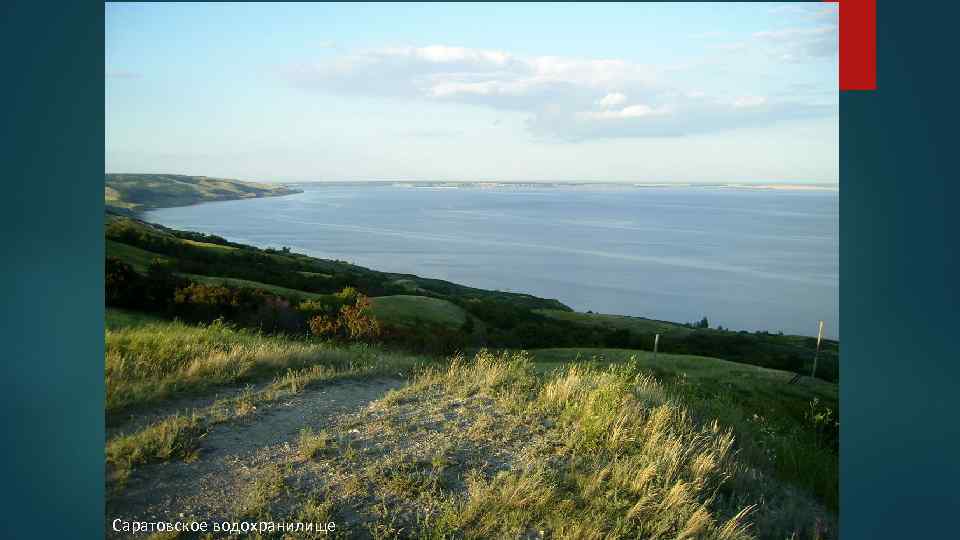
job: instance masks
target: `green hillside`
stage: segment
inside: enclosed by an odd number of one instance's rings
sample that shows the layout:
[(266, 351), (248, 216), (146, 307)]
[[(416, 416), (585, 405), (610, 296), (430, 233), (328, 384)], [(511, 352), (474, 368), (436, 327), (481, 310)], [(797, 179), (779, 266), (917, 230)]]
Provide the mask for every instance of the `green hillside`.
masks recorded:
[[(225, 520), (332, 520), (349, 535), (380, 537), (514, 537), (532, 527), (551, 537), (585, 538), (591, 530), (603, 538), (672, 537), (728, 539), (836, 537), (837, 465), (834, 415), (835, 384), (820, 382), (779, 392), (789, 374), (710, 358), (660, 355), (605, 349), (558, 349), (499, 354), (480, 352), (472, 359), (415, 357), (365, 345), (350, 345), (250, 331), (220, 323), (194, 325), (160, 320), (134, 312), (108, 309), (105, 339), (108, 436), (106, 443), (108, 513), (149, 511), (174, 518), (189, 509), (177, 494), (220, 479), (238, 481), (225, 498), (218, 490), (197, 490), (202, 507)], [(152, 485), (148, 499), (142, 496), (144, 485)], [(793, 405), (806, 412), (794, 418)]]
[(549, 317), (599, 328), (610, 328), (618, 330), (625, 330), (642, 333), (653, 333), (681, 335), (685, 335), (693, 331), (688, 327), (681, 324), (638, 317), (595, 313), (569, 312), (553, 310), (538, 310), (538, 312)]
[(105, 174), (105, 201), (107, 209), (129, 215), (133, 213), (156, 208), (183, 206), (207, 202), (288, 195), (302, 192), (286, 186), (198, 176), (155, 174)]
[[(785, 335), (777, 333), (736, 331), (702, 327), (639, 317), (537, 309), (538, 313), (550, 318), (605, 332), (609, 335), (607, 346), (618, 348), (652, 350), (655, 335), (660, 334), (659, 350), (672, 353), (708, 356), (784, 370), (811, 372), (813, 359), (816, 351), (816, 339), (808, 336)], [(831, 381), (839, 381), (839, 341), (826, 339), (822, 341), (817, 367), (817, 377)]]
[(441, 299), (423, 296), (403, 295), (393, 295), (371, 298), (373, 313), (377, 318), (390, 323), (402, 325), (416, 324), (420, 322), (436, 323), (452, 328), (457, 328), (464, 324), (469, 314), (464, 309), (449, 301)]

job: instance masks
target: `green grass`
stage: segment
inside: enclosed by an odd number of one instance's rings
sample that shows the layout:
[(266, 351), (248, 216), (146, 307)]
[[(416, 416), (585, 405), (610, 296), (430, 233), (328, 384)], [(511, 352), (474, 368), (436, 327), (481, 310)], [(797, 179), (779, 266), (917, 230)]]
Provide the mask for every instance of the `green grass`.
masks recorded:
[(177, 414), (169, 417), (146, 428), (131, 434), (119, 436), (109, 441), (106, 447), (106, 461), (110, 467), (109, 476), (113, 486), (122, 487), (134, 467), (142, 464), (167, 461), (173, 459), (182, 459), (188, 461), (196, 459), (199, 440), (204, 433), (200, 419), (196, 416), (185, 416)]
[(706, 357), (659, 354), (655, 361), (651, 352), (614, 349), (544, 349), (531, 352), (537, 370), (543, 375), (571, 364), (604, 367), (629, 363), (657, 376), (667, 390), (681, 399), (700, 417), (720, 419), (722, 423), (733, 428), (740, 442), (739, 450), (754, 462), (763, 464), (779, 479), (803, 487), (835, 512), (839, 505), (839, 479), (837, 439), (839, 427), (837, 423), (839, 404), (838, 385), (817, 379), (804, 378), (799, 384), (787, 385), (792, 373)]
[(540, 309), (534, 311), (550, 318), (602, 328), (623, 329), (643, 333), (654, 333), (680, 335), (689, 334), (692, 330), (680, 324), (638, 317), (577, 312), (556, 310)]
[(116, 257), (130, 265), (136, 270), (141, 273), (145, 273), (151, 264), (155, 259), (159, 259), (164, 262), (170, 261), (171, 257), (158, 254), (132, 246), (111, 240), (106, 239), (106, 257)]
[[(411, 481), (434, 477), (450, 464), (444, 458), (428, 465), (396, 456), (366, 470), (387, 472), (371, 475), (372, 492), (391, 492), (396, 498), (380, 502), (385, 511), (370, 530), (391, 531), (403, 530), (422, 538), (683, 538), (723, 539), (774, 538), (817, 538), (817, 508), (807, 497), (786, 491), (737, 450), (735, 431), (713, 419), (699, 417), (680, 394), (671, 391), (637, 362), (567, 364), (544, 375), (525, 353), (495, 355), (482, 351), (472, 360), (456, 359), (447, 366), (428, 369), (409, 386), (390, 394), (382, 407), (431, 407), (431, 399), (441, 400), (432, 407), (446, 412), (467, 402), (486, 406), (457, 408), (458, 419), (475, 424), (446, 435), (453, 445), (465, 444), (457, 439), (476, 429), (476, 440), (494, 441), (493, 451), (508, 447), (507, 441), (519, 439), (523, 448), (513, 454), (511, 465), (493, 473), (481, 465), (461, 473), (465, 488), (459, 492)], [(434, 471), (416, 474), (420, 466)]]
[(462, 308), (448, 301), (432, 297), (405, 295), (395, 295), (371, 298), (371, 310), (378, 319), (387, 323), (399, 325), (411, 325), (421, 321), (439, 324), (453, 328), (458, 328), (465, 322), (467, 314)]
[(639, 366), (652, 372), (664, 380), (684, 379), (687, 384), (705, 389), (731, 393), (747, 398), (758, 397), (757, 405), (768, 404), (772, 401), (798, 401), (805, 404), (814, 398), (833, 403), (838, 402), (838, 385), (817, 379), (805, 378), (800, 385), (786, 385), (794, 373), (707, 357), (658, 353), (655, 360), (653, 352), (622, 349), (592, 348), (560, 348), (556, 349), (539, 349), (530, 351), (539, 370), (547, 370), (566, 363), (577, 361), (595, 362), (603, 365), (635, 359)]
[(315, 433), (309, 428), (305, 428), (301, 430), (299, 437), (298, 451), (301, 458), (305, 460), (309, 460), (314, 458), (328, 450), (332, 442), (329, 434), (324, 431)]
[(207, 325), (191, 325), (176, 321), (150, 321), (127, 312), (108, 310), (108, 327), (105, 334), (106, 350), (105, 366), (106, 412), (110, 415), (129, 408), (147, 405), (181, 394), (194, 394), (216, 387), (263, 379), (300, 369), (323, 368), (332, 376), (336, 374), (365, 375), (387, 370), (394, 374), (404, 366), (413, 366), (420, 358), (386, 352), (367, 345), (341, 346), (306, 338), (300, 339), (281, 336), (271, 336), (218, 323)]
[(114, 308), (107, 308), (105, 314), (105, 327), (109, 330), (119, 330), (125, 328), (132, 328), (163, 321), (163, 319), (152, 314), (129, 310)]
[(231, 246), (196, 241), (188, 239), (182, 239), (183, 242), (190, 245), (207, 249), (211, 249), (225, 251), (234, 251), (238, 248)]

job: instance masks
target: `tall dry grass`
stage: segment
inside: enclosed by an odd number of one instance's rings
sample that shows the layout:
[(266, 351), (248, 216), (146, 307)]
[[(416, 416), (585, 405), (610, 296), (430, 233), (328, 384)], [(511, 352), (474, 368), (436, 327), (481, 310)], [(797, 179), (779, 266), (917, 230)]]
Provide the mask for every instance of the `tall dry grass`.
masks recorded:
[(562, 446), (549, 455), (528, 455), (511, 470), (488, 479), (476, 474), (467, 479), (467, 491), (438, 518), (432, 532), (436, 537), (454, 529), (469, 538), (545, 536), (572, 539), (605, 538), (696, 538), (731, 539), (752, 538), (750, 516), (753, 505), (720, 493), (736, 470), (732, 434), (715, 422), (705, 425), (696, 424), (681, 404), (669, 400), (665, 391), (653, 377), (638, 373), (628, 365), (602, 370), (575, 365), (562, 369), (543, 381), (537, 377), (529, 358), (523, 354), (491, 354), (482, 350), (471, 362), (456, 357), (449, 366), (426, 371), (413, 385), (415, 389), (438, 388), (456, 396), (487, 395), (514, 413), (523, 415), (531, 422), (550, 421), (561, 433)]
[(207, 325), (190, 325), (179, 322), (158, 321), (138, 326), (107, 329), (105, 336), (106, 351), (105, 363), (106, 411), (109, 415), (128, 408), (154, 403), (178, 394), (200, 392), (212, 387), (237, 384), (270, 377), (290, 371), (311, 367), (327, 368), (331, 376), (338, 374), (376, 374), (382, 371), (393, 372), (415, 364), (416, 358), (387, 352), (363, 344), (350, 346), (335, 345), (313, 339), (266, 335), (217, 322)]

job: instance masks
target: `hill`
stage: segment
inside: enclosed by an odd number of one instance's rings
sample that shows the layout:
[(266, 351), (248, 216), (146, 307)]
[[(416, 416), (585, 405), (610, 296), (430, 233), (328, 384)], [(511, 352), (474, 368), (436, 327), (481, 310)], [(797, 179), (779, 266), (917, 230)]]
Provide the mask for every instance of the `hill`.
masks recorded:
[[(600, 330), (608, 333), (610, 346), (633, 349), (652, 349), (655, 334), (660, 334), (659, 350), (667, 352), (715, 357), (777, 369), (810, 373), (816, 349), (816, 338), (806, 336), (776, 334), (763, 331), (751, 332), (698, 327), (694, 325), (663, 321), (639, 317), (541, 309), (538, 313), (550, 318)], [(816, 376), (822, 379), (835, 382), (839, 380), (839, 341), (824, 339), (821, 344)]]
[(379, 296), (372, 299), (372, 311), (378, 319), (400, 325), (413, 325), (425, 322), (443, 325), (454, 329), (462, 326), (466, 321), (469, 315), (464, 309), (449, 301), (425, 296), (404, 295)]
[[(177, 522), (184, 515), (210, 521), (335, 523), (338, 533), (353, 537), (449, 538), (520, 537), (530, 530), (551, 538), (633, 538), (654, 536), (724, 539), (836, 537), (836, 515), (824, 507), (830, 495), (787, 474), (771, 450), (797, 449), (824, 461), (836, 463), (809, 446), (817, 434), (815, 423), (799, 422), (789, 431), (779, 428), (786, 416), (765, 406), (768, 386), (787, 374), (705, 358), (659, 356), (656, 365), (681, 372), (700, 366), (723, 385), (753, 371), (755, 377), (739, 382), (740, 399), (731, 402), (686, 389), (675, 377), (655, 378), (648, 358), (621, 357), (618, 351), (599, 351), (603, 360), (560, 350), (496, 354), (481, 352), (471, 359), (436, 359), (404, 355), (369, 346), (351, 346), (263, 334), (222, 324), (191, 325), (110, 309), (106, 336), (109, 427), (106, 451), (108, 478), (107, 516)], [(832, 384), (820, 383), (815, 387), (797, 387), (795, 398), (802, 403), (831, 392)], [(805, 475), (819, 478), (825, 469), (806, 468)]]
[(126, 215), (157, 208), (183, 206), (206, 202), (289, 195), (302, 192), (286, 186), (198, 176), (155, 174), (105, 174), (105, 202), (108, 210)]

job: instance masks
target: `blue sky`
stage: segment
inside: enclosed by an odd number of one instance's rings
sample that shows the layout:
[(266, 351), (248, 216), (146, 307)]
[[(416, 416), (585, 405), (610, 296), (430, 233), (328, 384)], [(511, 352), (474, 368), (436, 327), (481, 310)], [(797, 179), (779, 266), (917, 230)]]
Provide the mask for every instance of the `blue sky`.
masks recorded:
[(106, 4), (106, 172), (163, 172), (273, 181), (428, 180), (691, 182), (834, 182), (838, 181), (837, 7), (822, 3), (434, 4), (120, 4)]

